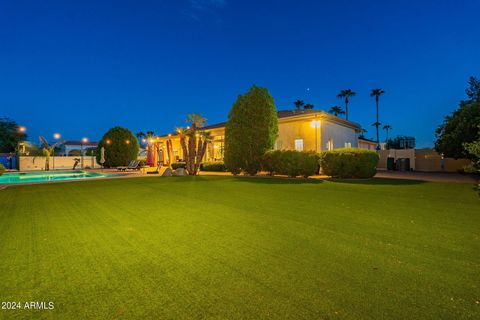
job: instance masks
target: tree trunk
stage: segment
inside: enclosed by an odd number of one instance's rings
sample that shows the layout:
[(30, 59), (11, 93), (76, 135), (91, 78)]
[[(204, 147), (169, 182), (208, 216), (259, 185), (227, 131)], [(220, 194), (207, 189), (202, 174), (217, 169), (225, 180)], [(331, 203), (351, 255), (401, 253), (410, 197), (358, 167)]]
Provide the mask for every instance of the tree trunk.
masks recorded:
[(200, 168), (200, 165), (202, 161), (203, 149), (203, 145), (201, 137), (198, 139), (197, 150), (196, 159), (194, 167), (194, 174), (197, 175)]
[(190, 175), (194, 175), (195, 173), (195, 168), (196, 148), (196, 133), (194, 130), (189, 138), (188, 144), (187, 171), (188, 169)]
[(348, 120), (349, 113), (348, 106), (349, 101), (347, 96), (345, 101), (346, 109), (346, 120)]
[(379, 100), (377, 95), (376, 100), (376, 127), (377, 143), (377, 147), (379, 144)]

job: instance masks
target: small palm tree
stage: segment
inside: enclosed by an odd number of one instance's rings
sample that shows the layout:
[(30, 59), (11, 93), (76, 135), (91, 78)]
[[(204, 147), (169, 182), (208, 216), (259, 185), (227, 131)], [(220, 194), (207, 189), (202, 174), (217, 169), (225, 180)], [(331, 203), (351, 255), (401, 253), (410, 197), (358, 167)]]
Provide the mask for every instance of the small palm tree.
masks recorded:
[(387, 124), (383, 126), (383, 130), (387, 131), (386, 132), (386, 137), (385, 141), (389, 140), (388, 139), (390, 129), (391, 130), (392, 130), (392, 126), (391, 126)]
[(314, 108), (314, 105), (309, 103), (308, 103), (304, 105), (304, 109), (306, 110), (310, 110)]
[(304, 101), (300, 100), (296, 100), (294, 103), (295, 106), (297, 110), (299, 110), (305, 105)]
[(365, 134), (367, 131), (366, 129), (362, 128), (361, 127), (360, 132), (359, 138), (365, 138)]
[(329, 113), (331, 113), (335, 115), (336, 116), (343, 114), (345, 114), (345, 113), (341, 107), (338, 106), (334, 106), (330, 108)]
[(345, 90), (341, 90), (337, 95), (337, 98), (344, 99), (345, 101), (345, 110), (346, 120), (348, 120), (349, 112), (348, 106), (349, 102), (349, 98), (355, 96), (356, 94), (355, 92), (350, 89), (343, 89)]
[(379, 128), (380, 124), (379, 119), (379, 97), (386, 92), (382, 89), (378, 88), (375, 89), (372, 89), (370, 95), (371, 97), (375, 97), (376, 105), (376, 120), (375, 124), (377, 124), (376, 127), (377, 147), (379, 146)]
[(39, 138), (42, 148), (43, 153), (46, 158), (45, 163), (45, 171), (49, 171), (50, 170), (49, 163), (51, 154), (54, 153), (55, 148), (59, 145), (64, 144), (64, 141), (60, 141), (55, 143), (51, 145), (48, 142), (43, 136), (40, 136)]
[(208, 144), (211, 140), (210, 133), (207, 133), (199, 129), (205, 124), (206, 120), (199, 114), (192, 113), (187, 115), (187, 122), (191, 125), (186, 128), (177, 128), (177, 131), (180, 137), (180, 142), (182, 149), (187, 170), (190, 175), (196, 175), (199, 169)]

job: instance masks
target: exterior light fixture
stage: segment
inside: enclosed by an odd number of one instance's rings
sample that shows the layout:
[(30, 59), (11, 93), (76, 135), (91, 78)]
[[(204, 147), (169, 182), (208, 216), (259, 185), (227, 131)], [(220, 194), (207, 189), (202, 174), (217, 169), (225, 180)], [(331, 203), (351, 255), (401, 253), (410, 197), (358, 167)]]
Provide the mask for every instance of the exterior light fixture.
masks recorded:
[(320, 121), (318, 120), (312, 120), (310, 124), (311, 127), (314, 128), (319, 128), (320, 126)]
[(59, 138), (60, 140), (61, 136), (59, 133), (54, 133), (53, 135), (54, 139), (58, 140)]
[(88, 138), (84, 137), (84, 139), (83, 137), (81, 141), (83, 142), (81, 143), (87, 143), (89, 141)]
[(108, 139), (104, 142), (108, 145), (112, 144), (111, 143), (111, 140)]
[(126, 140), (125, 142), (126, 144), (130, 144), (130, 140)]
[(26, 132), (27, 130), (27, 128), (23, 126), (19, 126), (18, 129), (19, 132), (22, 133)]

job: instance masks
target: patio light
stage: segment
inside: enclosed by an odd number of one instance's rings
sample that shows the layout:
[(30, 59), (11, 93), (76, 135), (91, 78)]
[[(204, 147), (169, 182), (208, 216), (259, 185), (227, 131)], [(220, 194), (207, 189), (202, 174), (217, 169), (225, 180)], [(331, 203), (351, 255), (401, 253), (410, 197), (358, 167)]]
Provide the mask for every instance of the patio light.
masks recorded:
[(53, 135), (54, 139), (58, 140), (59, 138), (60, 140), (61, 136), (59, 133), (54, 133)]

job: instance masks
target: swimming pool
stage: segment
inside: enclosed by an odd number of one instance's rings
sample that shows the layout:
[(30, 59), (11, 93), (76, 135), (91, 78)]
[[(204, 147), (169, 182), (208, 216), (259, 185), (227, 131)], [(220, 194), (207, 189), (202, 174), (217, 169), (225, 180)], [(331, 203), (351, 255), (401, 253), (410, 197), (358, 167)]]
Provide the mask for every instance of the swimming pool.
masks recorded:
[(45, 172), (10, 173), (6, 173), (0, 176), (0, 184), (19, 184), (24, 183), (47, 182), (56, 181), (75, 180), (79, 180), (100, 178), (116, 176), (119, 176), (119, 174), (107, 174), (95, 172), (89, 172), (78, 170), (76, 171)]

